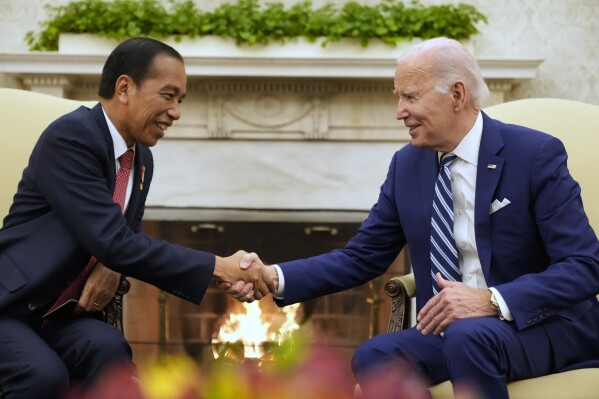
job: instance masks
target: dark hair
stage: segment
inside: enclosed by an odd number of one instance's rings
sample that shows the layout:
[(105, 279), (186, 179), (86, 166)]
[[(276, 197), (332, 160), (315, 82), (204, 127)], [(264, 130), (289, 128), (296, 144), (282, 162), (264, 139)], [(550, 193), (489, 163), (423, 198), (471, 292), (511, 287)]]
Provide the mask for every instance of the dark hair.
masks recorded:
[(137, 85), (141, 84), (152, 67), (153, 61), (157, 55), (162, 54), (178, 59), (183, 63), (183, 58), (174, 48), (160, 41), (145, 37), (134, 37), (121, 42), (111, 53), (105, 62), (100, 80), (98, 93), (101, 98), (107, 99), (112, 98), (115, 92), (115, 85), (119, 76), (124, 75), (130, 76)]

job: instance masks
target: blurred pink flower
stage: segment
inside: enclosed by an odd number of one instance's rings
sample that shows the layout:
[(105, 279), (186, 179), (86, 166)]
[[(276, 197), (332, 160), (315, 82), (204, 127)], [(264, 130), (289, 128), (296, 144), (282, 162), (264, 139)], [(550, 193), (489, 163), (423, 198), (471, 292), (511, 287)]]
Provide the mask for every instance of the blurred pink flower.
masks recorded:
[[(182, 356), (167, 357), (158, 362), (139, 365), (139, 379), (131, 376), (130, 369), (116, 368), (100, 378), (91, 390), (84, 392), (72, 390), (65, 399), (353, 399), (356, 384), (344, 359), (331, 348), (307, 346), (301, 336), (297, 335), (271, 351), (264, 359), (233, 360), (225, 358), (218, 359), (209, 367), (200, 368), (191, 358)], [(383, 371), (375, 373), (363, 382), (366, 388), (360, 398), (365, 399), (423, 399), (428, 397), (424, 384), (416, 375), (398, 367), (388, 367)]]

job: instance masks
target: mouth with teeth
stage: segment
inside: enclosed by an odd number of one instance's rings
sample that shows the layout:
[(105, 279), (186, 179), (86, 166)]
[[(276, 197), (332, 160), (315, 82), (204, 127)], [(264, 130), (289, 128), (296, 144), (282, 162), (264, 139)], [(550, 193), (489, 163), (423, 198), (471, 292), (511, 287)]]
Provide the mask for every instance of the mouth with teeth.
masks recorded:
[(406, 126), (408, 129), (410, 134), (412, 134), (413, 131), (419, 127), (419, 125), (415, 125), (411, 126)]
[(163, 132), (167, 130), (169, 126), (168, 124), (164, 123), (156, 123), (156, 124), (160, 130), (164, 131)]

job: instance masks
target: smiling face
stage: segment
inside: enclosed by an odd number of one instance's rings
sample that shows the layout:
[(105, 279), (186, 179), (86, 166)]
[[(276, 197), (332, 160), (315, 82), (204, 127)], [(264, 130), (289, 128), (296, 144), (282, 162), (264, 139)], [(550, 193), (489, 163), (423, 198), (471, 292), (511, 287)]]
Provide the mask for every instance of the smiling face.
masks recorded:
[(151, 66), (146, 76), (138, 85), (127, 75), (120, 76), (117, 81), (117, 94), (119, 101), (124, 107), (124, 111), (117, 127), (128, 146), (138, 143), (152, 147), (165, 135), (165, 131), (172, 125), (174, 121), (180, 119), (180, 105), (186, 94), (186, 85), (187, 79), (184, 66), (180, 60), (165, 54), (157, 54), (154, 58)]
[(424, 54), (399, 64), (396, 70), (394, 84), (394, 91), (398, 99), (396, 119), (403, 121), (409, 132), (414, 146), (427, 148), (442, 152), (449, 152), (455, 148), (463, 136), (459, 137), (452, 133), (456, 124), (455, 99), (451, 89), (445, 94), (436, 89), (437, 79), (433, 71), (431, 60)]

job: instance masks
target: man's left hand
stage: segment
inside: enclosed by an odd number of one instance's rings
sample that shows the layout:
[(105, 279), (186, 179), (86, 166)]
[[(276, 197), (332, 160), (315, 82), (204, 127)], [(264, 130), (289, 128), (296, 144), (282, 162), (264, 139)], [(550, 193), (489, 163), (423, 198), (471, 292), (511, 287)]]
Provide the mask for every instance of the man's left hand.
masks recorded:
[(102, 263), (98, 262), (85, 283), (79, 302), (74, 313), (80, 313), (81, 311), (92, 312), (96, 312), (105, 308), (110, 302), (114, 296), (118, 288), (120, 281), (120, 274), (113, 271), (105, 267)]
[(435, 275), (438, 286), (442, 289), (440, 292), (429, 300), (417, 315), (417, 324), (416, 328), (425, 335), (432, 332), (437, 335), (444, 331), (446, 327), (456, 320), (466, 318), (470, 318), (496, 315), (496, 310), (490, 302), (490, 290), (485, 290), (472, 288), (461, 282), (455, 282), (446, 280), (441, 277), (440, 272)]

